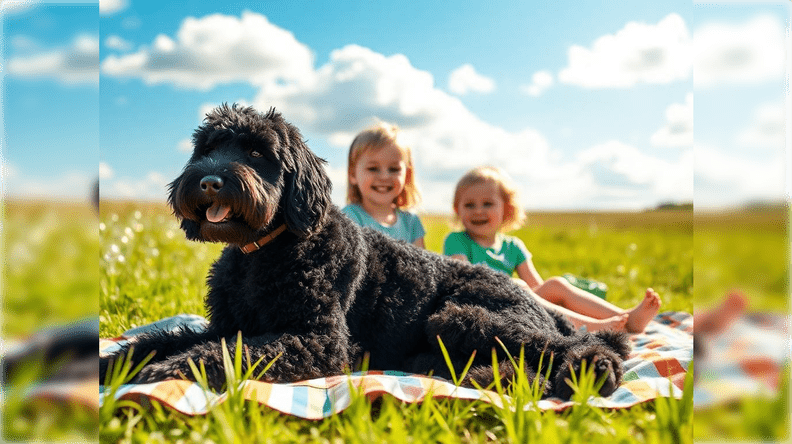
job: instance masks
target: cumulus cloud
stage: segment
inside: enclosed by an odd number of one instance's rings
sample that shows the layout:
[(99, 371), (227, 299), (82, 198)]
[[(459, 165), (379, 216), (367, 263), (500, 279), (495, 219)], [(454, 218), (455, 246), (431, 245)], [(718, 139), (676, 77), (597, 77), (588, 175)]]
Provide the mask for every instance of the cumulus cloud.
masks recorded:
[(600, 37), (588, 48), (577, 45), (570, 47), (568, 51), (568, 66), (559, 72), (558, 78), (560, 82), (588, 88), (626, 88), (640, 83), (651, 84), (664, 84), (690, 78), (692, 65), (692, 42), (684, 20), (677, 14), (670, 14), (656, 24), (650, 24), (631, 22), (614, 34)]
[(431, 74), (413, 67), (407, 58), (399, 54), (388, 57), (357, 45), (350, 45), (331, 53), (329, 62), (317, 70), (315, 81), (310, 87), (263, 88), (252, 104), (262, 110), (274, 105), (304, 130), (328, 138), (332, 145), (345, 148), (356, 133), (377, 120), (381, 120), (397, 124), (402, 128), (404, 140), (418, 152), (419, 161), (436, 167), (458, 171), (479, 163), (502, 161), (514, 154), (520, 156), (521, 162), (537, 161), (546, 155), (549, 148), (543, 136), (531, 128), (517, 133), (511, 133), (482, 121), (465, 107), (460, 100), (436, 88)]
[(51, 199), (55, 198), (88, 199), (95, 181), (95, 172), (72, 170), (56, 173), (45, 176), (32, 175), (13, 166), (7, 165), (4, 169), (3, 185), (4, 191), (8, 195), (20, 198), (34, 198)]
[(739, 24), (715, 22), (707, 22), (700, 25), (694, 32), (695, 62), (694, 84), (698, 89), (725, 84), (751, 84), (781, 79), (784, 74), (785, 48), (789, 48), (790, 43), (783, 24), (778, 18), (768, 15), (758, 15), (749, 20)]
[(103, 199), (106, 197), (118, 199), (130, 199), (153, 200), (162, 201), (167, 194), (167, 185), (170, 181), (161, 172), (151, 171), (141, 178), (119, 177), (101, 178), (101, 191)]
[(21, 13), (28, 10), (41, 3), (40, 0), (3, 0), (0, 4), (0, 11), (2, 11), (4, 15), (7, 15)]
[(458, 95), (465, 95), (472, 92), (477, 93), (489, 93), (495, 90), (495, 83), (493, 79), (479, 74), (471, 64), (465, 64), (454, 70), (450, 75), (448, 83), (449, 91)]
[(326, 134), (342, 131), (357, 131), (373, 123), (377, 118), (406, 127), (426, 124), (438, 118), (443, 110), (448, 110), (450, 101), (461, 107), (460, 101), (435, 88), (433, 77), (430, 73), (414, 68), (405, 56), (398, 54), (388, 57), (357, 45), (350, 45), (331, 52), (329, 62), (316, 71), (310, 84), (294, 85), (269, 85), (261, 90), (252, 103), (258, 108), (266, 109), (273, 105), (293, 120), (315, 132)]
[[(260, 87), (250, 104), (263, 111), (274, 105), (289, 120), (314, 139), (321, 138), (333, 153), (320, 153), (327, 158), (342, 159), (355, 134), (378, 120), (395, 123), (402, 129), (403, 140), (413, 149), (417, 177), (424, 196), (423, 210), (449, 212), (450, 195), (457, 180), (470, 168), (484, 164), (501, 166), (516, 179), (528, 208), (591, 208), (605, 189), (606, 204), (612, 208), (633, 208), (656, 203), (660, 194), (664, 200), (692, 197), (692, 186), (683, 181), (687, 165), (682, 154), (677, 164), (642, 155), (634, 147), (592, 150), (580, 158), (564, 159), (541, 132), (529, 127), (511, 131), (484, 121), (467, 109), (459, 98), (438, 88), (431, 73), (416, 68), (402, 54), (384, 55), (358, 45), (349, 45), (332, 51), (326, 63), (314, 69), (313, 59), (307, 48), (257, 14), (244, 13), (242, 19), (217, 15), (185, 21), (176, 37), (159, 36), (149, 47), (122, 57), (108, 57), (103, 64), (103, 72), (142, 78), (149, 83), (164, 82), (196, 88), (232, 81), (246, 81)], [(257, 43), (260, 39), (239, 39), (241, 33), (265, 32), (288, 36), (287, 61), (280, 61), (281, 49)], [(103, 185), (103, 192), (133, 193), (137, 186), (146, 191), (159, 181), (149, 178), (119, 179)], [(333, 200), (343, 206), (346, 186), (346, 165), (343, 159), (329, 165), (328, 171), (334, 183)], [(262, 53), (274, 60), (266, 69), (244, 70), (237, 66), (241, 56), (226, 56), (229, 51), (239, 54)], [(212, 57), (233, 58), (230, 69), (215, 74)], [(172, 61), (185, 59), (187, 54), (195, 56), (192, 60), (207, 60), (208, 68)], [(171, 70), (156, 68), (150, 60), (156, 53)], [(152, 198), (162, 198), (163, 187), (148, 192)], [(202, 115), (217, 104), (204, 104), (198, 111)], [(620, 184), (607, 177), (609, 172), (624, 178)], [(217, 51), (203, 48), (210, 44), (218, 47)], [(226, 26), (242, 28), (237, 34)], [(546, 85), (541, 75), (534, 82)], [(132, 67), (125, 70), (116, 70), (121, 65)], [(642, 166), (642, 161), (655, 166)]]
[(132, 44), (129, 42), (116, 35), (109, 35), (105, 40), (105, 47), (115, 50), (122, 51), (127, 51), (132, 48)]
[(532, 77), (532, 81), (530, 84), (522, 85), (520, 87), (521, 92), (536, 97), (544, 93), (547, 89), (553, 85), (554, 81), (552, 73), (543, 70), (535, 73)]
[(731, 152), (716, 146), (696, 144), (695, 181), (696, 185), (695, 206), (703, 208), (728, 207), (756, 200), (780, 200), (785, 198), (785, 186), (786, 188), (784, 153), (780, 150), (769, 155), (755, 155), (749, 152)]
[(123, 0), (99, 0), (99, 8), (101, 16), (108, 16), (113, 15), (127, 8), (127, 1)]
[(313, 55), (309, 48), (295, 39), (292, 33), (273, 25), (262, 15), (245, 11), (240, 18), (216, 14), (197, 19), (191, 17), (184, 20), (174, 39), (164, 34), (159, 34), (151, 44), (134, 53), (121, 56), (111, 55), (102, 62), (102, 72), (106, 75), (117, 77), (140, 77), (148, 84), (171, 83), (180, 87), (207, 90), (218, 84), (233, 82), (248, 82), (255, 85), (301, 82), (309, 82), (313, 67)]
[(34, 79), (53, 79), (65, 85), (99, 85), (99, 42), (96, 37), (86, 34), (76, 36), (68, 47), (45, 50), (23, 55), (12, 55), (8, 60), (7, 66), (9, 75), (19, 78)]
[(692, 147), (694, 138), (693, 127), (694, 112), (693, 114), (693, 93), (688, 93), (685, 98), (685, 102), (681, 104), (677, 103), (671, 104), (666, 110), (666, 120), (665, 125), (651, 136), (651, 143), (653, 146), (666, 147)]
[(761, 105), (754, 113), (753, 121), (751, 122), (750, 126), (740, 131), (737, 137), (738, 145), (742, 147), (756, 149), (779, 150), (784, 151), (785, 135), (786, 128), (783, 103), (770, 103)]
[(649, 155), (635, 147), (618, 141), (609, 141), (594, 146), (580, 153), (577, 159), (583, 170), (583, 174), (591, 180), (592, 188), (600, 198), (610, 196), (633, 204), (641, 203), (645, 206), (661, 201), (693, 200), (693, 150), (684, 151), (674, 162)]

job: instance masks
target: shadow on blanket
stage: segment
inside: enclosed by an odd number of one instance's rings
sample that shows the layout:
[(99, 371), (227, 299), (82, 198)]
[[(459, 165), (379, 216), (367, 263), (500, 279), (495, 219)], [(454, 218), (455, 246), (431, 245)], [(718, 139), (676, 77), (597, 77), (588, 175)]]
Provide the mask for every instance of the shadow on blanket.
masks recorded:
[[(353, 386), (358, 387), (369, 397), (374, 398), (387, 393), (405, 402), (419, 402), (426, 396), (466, 399), (476, 399), (500, 405), (501, 399), (493, 392), (459, 387), (438, 378), (394, 372), (367, 372), (344, 376), (322, 378), (290, 384), (273, 384), (257, 381), (247, 381), (248, 393), (256, 393), (255, 401), (286, 414), (308, 419), (321, 419), (341, 411), (349, 405), (350, 377)], [(659, 313), (643, 333), (630, 336), (632, 352), (624, 364), (624, 383), (608, 398), (593, 398), (589, 403), (602, 408), (626, 408), (660, 397), (673, 397), (681, 400), (686, 373), (693, 357), (693, 319), (690, 314), (681, 312)], [(193, 415), (205, 414), (215, 403), (222, 402), (223, 396), (204, 392), (194, 382), (182, 380), (171, 380), (151, 384), (125, 385), (114, 395), (118, 399), (129, 399), (145, 404), (152, 399), (183, 413)], [(128, 331), (119, 338), (100, 341), (102, 353), (110, 353), (126, 341), (133, 340), (135, 335), (154, 329), (172, 329), (185, 327), (200, 330), (207, 322), (199, 316), (180, 315)], [(562, 410), (572, 405), (571, 401), (550, 398), (539, 401), (538, 407), (543, 410)]]

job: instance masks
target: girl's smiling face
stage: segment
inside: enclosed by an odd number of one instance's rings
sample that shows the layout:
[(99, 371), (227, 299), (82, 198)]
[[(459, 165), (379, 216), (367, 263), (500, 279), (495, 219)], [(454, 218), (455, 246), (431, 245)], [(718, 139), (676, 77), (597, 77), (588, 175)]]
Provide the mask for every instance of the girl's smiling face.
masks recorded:
[(477, 242), (490, 243), (494, 242), (497, 234), (500, 230), (503, 223), (505, 204), (497, 184), (489, 182), (480, 182), (469, 186), (460, 191), (457, 205), (455, 210), (469, 236)]
[(364, 204), (380, 206), (392, 205), (405, 186), (407, 175), (407, 166), (402, 153), (396, 146), (388, 145), (377, 149), (369, 149), (361, 153), (349, 178), (350, 184), (355, 185), (359, 188)]

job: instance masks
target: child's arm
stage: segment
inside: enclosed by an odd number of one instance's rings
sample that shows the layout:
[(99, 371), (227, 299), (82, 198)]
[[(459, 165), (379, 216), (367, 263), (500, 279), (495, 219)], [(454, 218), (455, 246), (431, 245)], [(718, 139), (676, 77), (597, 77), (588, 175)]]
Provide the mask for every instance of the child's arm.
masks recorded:
[(535, 268), (530, 258), (529, 258), (518, 265), (515, 270), (519, 278), (527, 283), (530, 288), (534, 290), (543, 284), (544, 282), (538, 272)]

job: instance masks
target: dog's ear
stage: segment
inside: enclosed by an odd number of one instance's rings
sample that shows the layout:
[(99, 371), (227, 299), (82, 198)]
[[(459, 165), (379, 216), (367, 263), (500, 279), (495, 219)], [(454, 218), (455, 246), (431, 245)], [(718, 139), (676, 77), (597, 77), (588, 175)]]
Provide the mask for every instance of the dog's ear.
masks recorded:
[(283, 213), (287, 226), (293, 233), (306, 237), (318, 231), (323, 224), (326, 215), (331, 205), (331, 197), (332, 183), (323, 166), (325, 161), (317, 156), (306, 146), (299, 133), (295, 131), (290, 138), (290, 157), (284, 177), (284, 193), (282, 197)]
[(189, 240), (194, 240), (201, 241), (203, 240), (200, 235), (200, 223), (187, 219), (182, 219), (180, 225), (181, 229), (185, 232), (185, 237)]

